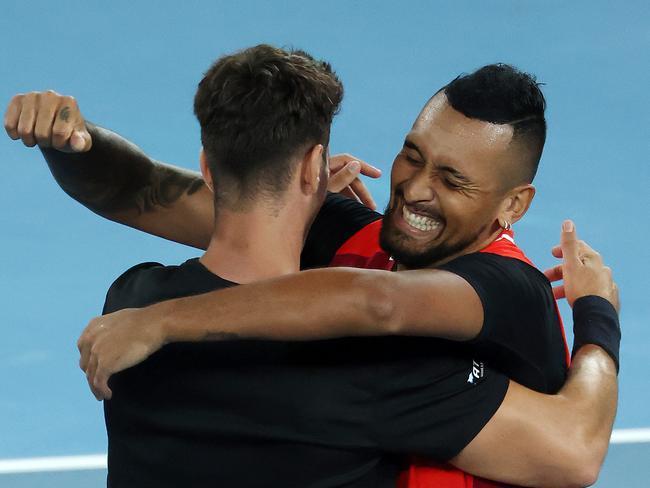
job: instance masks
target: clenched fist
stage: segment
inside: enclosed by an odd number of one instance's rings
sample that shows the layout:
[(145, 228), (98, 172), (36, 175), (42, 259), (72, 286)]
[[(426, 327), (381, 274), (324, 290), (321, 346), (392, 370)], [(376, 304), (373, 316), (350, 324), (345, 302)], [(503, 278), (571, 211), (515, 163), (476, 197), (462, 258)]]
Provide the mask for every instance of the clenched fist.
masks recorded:
[(73, 97), (61, 95), (51, 90), (43, 92), (32, 92), (25, 94), (18, 94), (12, 98), (7, 108), (4, 119), (4, 126), (9, 136), (15, 140), (21, 139), (26, 146), (31, 147), (37, 145), (42, 148), (53, 148), (65, 152), (86, 152), (92, 147), (92, 140), (76, 101)]

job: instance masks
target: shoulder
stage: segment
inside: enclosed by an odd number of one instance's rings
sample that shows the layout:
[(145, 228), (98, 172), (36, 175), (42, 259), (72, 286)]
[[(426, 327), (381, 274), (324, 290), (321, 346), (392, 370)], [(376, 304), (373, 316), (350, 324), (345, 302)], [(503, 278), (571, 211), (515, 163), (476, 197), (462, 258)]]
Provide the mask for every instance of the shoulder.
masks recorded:
[(125, 308), (139, 308), (150, 304), (156, 301), (154, 293), (157, 289), (159, 284), (168, 280), (173, 276), (179, 267), (177, 266), (165, 266), (160, 263), (154, 262), (145, 262), (136, 265), (130, 268), (119, 276), (112, 284), (107, 293), (103, 313), (110, 313)]
[(316, 217), (307, 236), (301, 259), (301, 268), (306, 268), (327, 266), (339, 248), (354, 235), (369, 224), (382, 218), (382, 215), (368, 208), (364, 205), (340, 194), (328, 193), (327, 198)]
[(478, 252), (459, 257), (440, 267), (442, 269), (457, 274), (473, 284), (480, 283), (484, 286), (496, 286), (523, 293), (531, 292), (538, 293), (540, 289), (551, 290), (550, 283), (544, 274), (533, 266), (517, 258), (482, 252)]

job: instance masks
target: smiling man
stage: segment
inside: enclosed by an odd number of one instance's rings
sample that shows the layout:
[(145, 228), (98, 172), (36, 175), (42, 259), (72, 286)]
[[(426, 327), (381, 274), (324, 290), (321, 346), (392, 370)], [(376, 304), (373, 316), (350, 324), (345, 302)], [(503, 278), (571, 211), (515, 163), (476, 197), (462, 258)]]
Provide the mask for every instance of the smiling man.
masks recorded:
[[(516, 247), (510, 227), (524, 216), (535, 193), (531, 184), (545, 138), (544, 100), (533, 78), (506, 65), (492, 65), (455, 80), (438, 92), (420, 113), (393, 165), (390, 203), (382, 224), (381, 216), (350, 200), (330, 195), (312, 227), (302, 257), (302, 266), (344, 265), (387, 270), (398, 268), (404, 272), (341, 269), (315, 270), (209, 294), (164, 302), (140, 310), (125, 310), (92, 321), (80, 340), (81, 362), (97, 395), (109, 397), (108, 375), (140, 362), (166, 342), (249, 337), (279, 339), (319, 339), (345, 336), (394, 334), (430, 336), (465, 341), (461, 346), (429, 339), (425, 343), (433, 356), (447, 349), (476, 355), (530, 387), (542, 392), (557, 393), (566, 378), (567, 356), (560, 321), (549, 282)], [(115, 219), (178, 240), (205, 245), (213, 217), (206, 214), (205, 193), (188, 191), (189, 185), (177, 192), (172, 206), (141, 204), (143, 195), (153, 195), (169, 168), (162, 168), (111, 135), (99, 132), (93, 135), (97, 147), (80, 166), (55, 150), (45, 154), (63, 186), (83, 203)], [(535, 439), (536, 428), (494, 430), (506, 414), (503, 409), (453, 462), (476, 473), (522, 484), (556, 484), (567, 458), (566, 439), (584, 439), (583, 435), (561, 435), (553, 441)], [(589, 424), (589, 459), (601, 458), (613, 417), (610, 370), (606, 368), (600, 396), (571, 395), (571, 408), (543, 417), (549, 422), (541, 430), (582, 428)], [(449, 482), (461, 487), (475, 482), (460, 472), (417, 467), (409, 471), (403, 481), (413, 484)], [(85, 189), (101, 187), (103, 171), (129, 160), (127, 177), (99, 195)], [(599, 345), (617, 360), (616, 333), (580, 341)], [(485, 370), (479, 360), (464, 375), (463, 382), (481, 384)], [(495, 442), (505, 432), (516, 433), (507, 443)], [(584, 247), (579, 256), (589, 260), (594, 252)], [(98, 175), (94, 187), (86, 185), (90, 173)], [(453, 406), (460, 411), (471, 406), (461, 402)], [(542, 450), (534, 443), (549, 441)], [(580, 404), (589, 397), (588, 411)]]

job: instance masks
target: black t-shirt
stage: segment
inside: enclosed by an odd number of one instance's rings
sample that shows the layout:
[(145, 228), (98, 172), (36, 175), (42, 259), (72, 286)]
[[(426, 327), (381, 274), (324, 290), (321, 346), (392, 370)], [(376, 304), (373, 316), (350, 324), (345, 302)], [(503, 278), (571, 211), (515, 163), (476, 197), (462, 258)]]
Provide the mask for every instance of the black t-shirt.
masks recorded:
[[(430, 339), (389, 337), (385, 338), (352, 338), (304, 343), (249, 341), (168, 344), (141, 364), (112, 376), (113, 399), (104, 403), (109, 443), (109, 486), (276, 487), (393, 486), (401, 454), (420, 454), (441, 462), (454, 456), (477, 434), (498, 408), (507, 390), (507, 378), (487, 367), (481, 370), (479, 381), (468, 383), (468, 375), (483, 366), (452, 343)], [(176, 267), (147, 262), (126, 272), (109, 288), (104, 313), (130, 307), (141, 307), (170, 298), (198, 294), (234, 285), (210, 273), (196, 258)]]
[[(567, 370), (565, 344), (551, 285), (543, 273), (521, 260), (488, 253), (472, 253), (453, 260), (439, 268), (460, 275), (475, 289), (482, 302), (484, 310), (484, 322), (480, 335), (473, 340), (463, 343), (468, 350), (476, 353), (491, 365), (525, 386), (546, 393), (556, 393), (564, 383)], [(366, 226), (382, 217), (379, 213), (372, 211), (355, 201), (341, 195), (330, 193), (310, 230), (302, 257), (302, 268), (322, 267), (329, 264), (336, 252), (347, 240)]]

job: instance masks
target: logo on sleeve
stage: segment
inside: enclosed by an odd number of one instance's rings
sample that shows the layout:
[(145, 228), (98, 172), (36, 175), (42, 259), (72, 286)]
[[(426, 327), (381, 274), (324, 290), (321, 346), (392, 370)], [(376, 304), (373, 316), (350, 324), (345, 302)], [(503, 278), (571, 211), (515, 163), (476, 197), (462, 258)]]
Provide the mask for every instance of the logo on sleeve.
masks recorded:
[(484, 368), (484, 363), (474, 360), (472, 362), (472, 368), (469, 374), (467, 382), (471, 384), (476, 384), (483, 378), (485, 373)]

